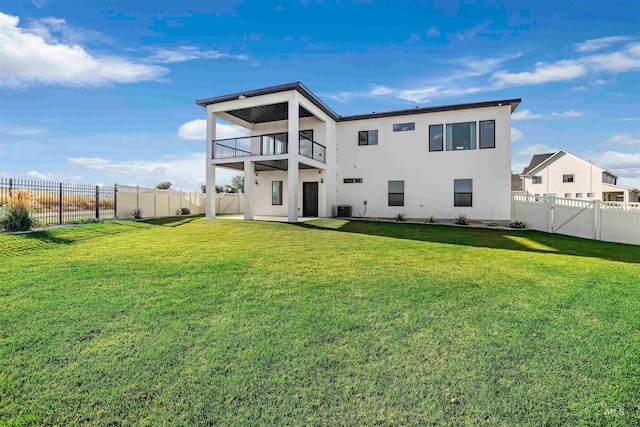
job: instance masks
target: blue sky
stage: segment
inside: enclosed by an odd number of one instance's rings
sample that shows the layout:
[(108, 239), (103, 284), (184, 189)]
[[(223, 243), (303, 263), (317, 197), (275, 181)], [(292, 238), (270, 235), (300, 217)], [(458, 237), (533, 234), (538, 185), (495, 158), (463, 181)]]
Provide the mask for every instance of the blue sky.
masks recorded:
[[(423, 106), (521, 97), (523, 102), (513, 117), (513, 170), (519, 172), (532, 154), (564, 148), (615, 172), (623, 184), (640, 187), (640, 8), (638, 1), (539, 1), (466, 2), (444, 1), (187, 1), (97, 1), (28, 0), (0, 2), (0, 176), (77, 181), (109, 185), (115, 183), (150, 185), (169, 178), (179, 188), (194, 189), (204, 182), (204, 110), (193, 103), (197, 99), (292, 81), (301, 81), (341, 115)], [(221, 132), (230, 137), (238, 130), (226, 125)], [(232, 173), (220, 173), (219, 180), (227, 180)]]

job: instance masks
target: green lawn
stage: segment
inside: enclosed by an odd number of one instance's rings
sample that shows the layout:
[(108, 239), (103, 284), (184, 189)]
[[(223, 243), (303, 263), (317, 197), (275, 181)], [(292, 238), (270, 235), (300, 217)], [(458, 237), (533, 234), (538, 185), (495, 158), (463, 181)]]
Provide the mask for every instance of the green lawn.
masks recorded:
[(640, 421), (640, 248), (526, 231), (499, 231), (423, 225), (369, 223), (324, 219), (298, 225), (191, 218), (97, 224), (23, 235), (0, 235), (0, 425), (517, 425), (638, 425)]

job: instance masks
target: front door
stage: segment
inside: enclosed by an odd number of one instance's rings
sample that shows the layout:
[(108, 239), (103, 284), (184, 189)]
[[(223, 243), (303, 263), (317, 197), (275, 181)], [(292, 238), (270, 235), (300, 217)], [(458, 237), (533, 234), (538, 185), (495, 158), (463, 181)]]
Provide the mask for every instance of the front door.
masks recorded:
[(318, 182), (303, 182), (303, 217), (318, 217)]

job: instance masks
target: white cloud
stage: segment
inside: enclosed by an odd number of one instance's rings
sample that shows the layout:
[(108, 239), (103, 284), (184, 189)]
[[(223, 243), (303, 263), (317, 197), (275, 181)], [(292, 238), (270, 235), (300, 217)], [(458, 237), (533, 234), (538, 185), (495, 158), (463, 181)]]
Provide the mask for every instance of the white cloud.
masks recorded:
[(118, 161), (102, 158), (67, 158), (69, 163), (85, 167), (89, 169), (100, 171), (107, 177), (120, 182), (139, 182), (143, 180), (150, 182), (159, 182), (167, 180), (175, 183), (176, 188), (191, 189), (197, 188), (205, 182), (205, 168), (206, 154), (202, 152), (183, 155), (179, 157), (168, 157), (158, 160), (138, 160)]
[(516, 142), (520, 140), (524, 139), (524, 134), (519, 130), (513, 127), (511, 127), (511, 136), (512, 142)]
[(33, 170), (26, 173), (27, 176), (32, 179), (50, 181), (79, 182), (83, 180), (82, 176), (76, 175), (69, 175), (62, 173), (41, 173), (35, 170)]
[(616, 134), (604, 142), (608, 144), (615, 145), (627, 146), (631, 146), (640, 145), (640, 139), (635, 138), (628, 134)]
[(622, 178), (640, 178), (640, 153), (624, 153), (613, 151), (608, 151), (593, 158), (594, 163), (609, 170)]
[(627, 45), (625, 49), (619, 51), (588, 56), (583, 58), (584, 62), (597, 71), (605, 71), (617, 73), (640, 70), (640, 43), (634, 43)]
[(630, 121), (640, 121), (640, 117), (633, 117), (629, 118), (622, 118), (614, 120), (615, 121), (623, 122)]
[(629, 37), (625, 36), (608, 36), (610, 37), (605, 37), (587, 40), (581, 43), (575, 44), (575, 50), (579, 52), (592, 52), (606, 48), (613, 44), (629, 40)]
[(573, 118), (582, 117), (585, 113), (581, 111), (572, 110), (568, 110), (563, 112), (552, 112), (547, 114), (533, 113), (527, 109), (523, 109), (512, 114), (512, 120), (516, 121), (527, 120), (531, 120), (545, 118)]
[[(203, 141), (206, 140), (206, 120), (202, 119), (197, 119), (185, 123), (180, 126), (178, 132), (179, 138), (186, 140), (199, 140)], [(216, 139), (225, 139), (246, 136), (250, 135), (250, 131), (240, 126), (232, 124), (216, 123)]]
[(35, 127), (29, 127), (6, 125), (2, 125), (0, 122), (0, 135), (5, 134), (5, 135), (20, 136), (31, 136), (40, 135), (46, 132), (46, 129)]
[(426, 31), (426, 35), (429, 37), (440, 37), (441, 33), (441, 32), (438, 27), (434, 26), (432, 26)]
[(0, 86), (16, 87), (26, 83), (40, 83), (70, 85), (105, 85), (117, 83), (129, 83), (143, 81), (158, 81), (169, 72), (167, 68), (136, 62), (122, 56), (99, 56), (91, 54), (78, 44), (67, 44), (45, 39), (42, 34), (39, 35), (19, 27), (19, 17), (0, 13), (0, 72)]
[(517, 152), (518, 155), (525, 156), (532, 156), (536, 154), (540, 154), (551, 153), (558, 151), (558, 148), (553, 148), (543, 144), (535, 144), (533, 145), (525, 146)]
[(159, 63), (166, 64), (184, 62), (199, 59), (225, 59), (248, 60), (248, 56), (243, 54), (235, 55), (225, 53), (214, 50), (203, 50), (194, 46), (180, 46), (173, 48), (161, 48), (153, 49), (153, 53), (148, 59), (149, 61)]
[(564, 60), (553, 63), (537, 62), (533, 71), (528, 71), (513, 73), (505, 71), (499, 71), (493, 74), (492, 77), (498, 87), (528, 85), (571, 80), (585, 75), (587, 71), (583, 65), (573, 60)]

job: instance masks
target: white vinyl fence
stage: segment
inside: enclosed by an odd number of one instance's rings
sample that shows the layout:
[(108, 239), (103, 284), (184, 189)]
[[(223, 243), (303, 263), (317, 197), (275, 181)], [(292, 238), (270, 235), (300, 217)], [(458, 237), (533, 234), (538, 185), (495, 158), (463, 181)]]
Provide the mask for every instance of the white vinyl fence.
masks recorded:
[(640, 245), (640, 203), (610, 202), (603, 202), (599, 200), (588, 201), (576, 199), (567, 199), (551, 196), (545, 197), (522, 194), (512, 194), (512, 220), (525, 221), (528, 228), (536, 230), (598, 240)]
[[(188, 208), (192, 215), (205, 214), (206, 194), (199, 193), (147, 188), (136, 186), (116, 185), (116, 217), (123, 219), (133, 218), (135, 209), (140, 209), (143, 218), (165, 217), (179, 215), (183, 208)], [(217, 193), (216, 198), (216, 214), (236, 214), (243, 213), (244, 202), (243, 193)]]

